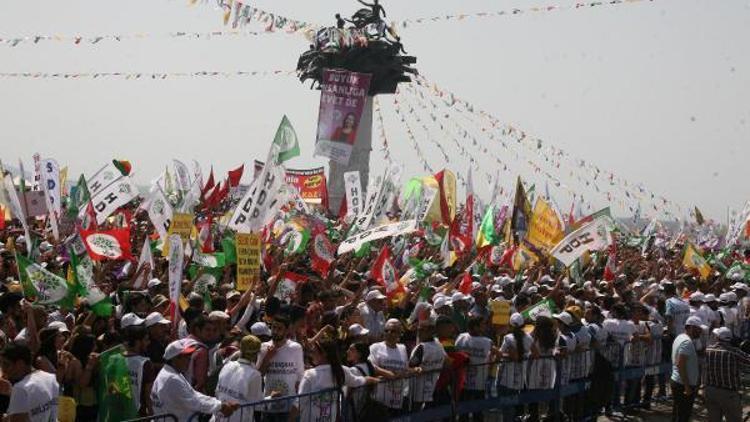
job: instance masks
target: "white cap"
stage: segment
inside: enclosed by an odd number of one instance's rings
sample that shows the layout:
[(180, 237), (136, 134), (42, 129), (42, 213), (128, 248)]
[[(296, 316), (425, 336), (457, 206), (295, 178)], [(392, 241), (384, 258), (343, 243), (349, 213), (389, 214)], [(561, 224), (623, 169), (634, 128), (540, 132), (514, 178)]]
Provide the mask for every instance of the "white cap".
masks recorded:
[(731, 287), (736, 290), (741, 289), (741, 290), (750, 291), (750, 287), (743, 283), (736, 283), (732, 286)]
[(379, 290), (370, 290), (365, 297), (365, 301), (386, 299), (386, 296), (382, 294)]
[(723, 293), (719, 296), (719, 300), (725, 302), (735, 302), (738, 300), (737, 295), (733, 292), (725, 292), (727, 293)]
[(565, 311), (560, 313), (553, 315), (553, 318), (557, 319), (564, 323), (567, 327), (568, 326), (573, 324), (573, 319), (571, 315), (567, 312)]
[(700, 327), (703, 325), (703, 321), (699, 317), (695, 316), (691, 316), (685, 321), (685, 326), (691, 326)]
[(726, 327), (720, 327), (715, 329), (714, 330), (713, 328), (712, 333), (718, 340), (723, 341), (727, 341), (727, 342), (732, 340), (732, 333), (730, 329)]
[(65, 333), (65, 332), (69, 333), (70, 331), (65, 323), (61, 321), (53, 321), (48, 324), (49, 329), (50, 328), (56, 328), (61, 333)]
[(704, 297), (704, 301), (705, 303), (716, 302), (717, 299), (716, 298), (714, 294), (706, 294)]
[(227, 292), (225, 296), (225, 300), (226, 298), (227, 300), (235, 296), (241, 296), (241, 294), (240, 292), (235, 290), (230, 290), (232, 291)]
[(369, 334), (369, 330), (362, 326), (361, 324), (356, 323), (349, 326), (348, 331), (348, 335), (349, 337), (353, 337), (364, 336)]
[(445, 306), (451, 306), (452, 303), (450, 298), (444, 297), (446, 296), (441, 296), (434, 301), (434, 309), (439, 309)]
[(218, 310), (217, 310), (210, 312), (208, 315), (209, 320), (214, 319), (230, 319), (230, 317), (226, 312)]
[(141, 325), (146, 321), (139, 317), (134, 313), (128, 313), (123, 315), (121, 319), (120, 324), (121, 328), (125, 328), (130, 326), (134, 326)]
[(529, 294), (536, 294), (538, 291), (538, 287), (536, 286), (531, 286), (527, 288), (526, 291)]
[(161, 280), (157, 278), (152, 278), (152, 279), (148, 281), (147, 286), (149, 288), (153, 288), (158, 286), (162, 284)]
[(166, 325), (171, 324), (171, 321), (165, 318), (161, 313), (157, 312), (151, 312), (145, 319), (145, 325), (147, 328), (153, 326), (157, 324), (161, 324)]
[(252, 335), (259, 336), (272, 336), (271, 330), (265, 322), (256, 322), (251, 326), (250, 330)]
[(170, 343), (166, 348), (164, 354), (164, 360), (170, 360), (182, 354), (187, 354), (191, 353), (196, 350), (197, 346), (196, 341), (185, 337), (184, 339), (177, 340)]
[(464, 301), (468, 299), (468, 297), (462, 293), (460, 292), (456, 292), (451, 296), (451, 300), (454, 304), (457, 301)]
[(703, 302), (705, 301), (703, 293), (699, 291), (696, 291), (689, 296), (689, 300), (692, 301), (699, 302)]
[(524, 325), (524, 319), (522, 315), (520, 313), (516, 312), (510, 316), (510, 325), (515, 327), (519, 327)]

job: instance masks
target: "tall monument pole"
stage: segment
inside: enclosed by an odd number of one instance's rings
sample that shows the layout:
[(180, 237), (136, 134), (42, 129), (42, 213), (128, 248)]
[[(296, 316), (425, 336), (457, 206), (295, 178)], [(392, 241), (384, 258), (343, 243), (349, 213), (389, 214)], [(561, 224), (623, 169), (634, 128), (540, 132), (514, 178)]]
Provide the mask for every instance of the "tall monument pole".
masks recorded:
[(348, 71), (371, 75), (369, 91), (357, 125), (355, 139), (348, 162), (329, 160), (328, 190), (329, 210), (335, 215), (345, 199), (344, 179), (343, 173), (358, 170), (363, 189), (368, 185), (370, 158), (372, 144), (373, 100), (377, 94), (394, 94), (399, 83), (412, 81), (409, 74), (416, 74), (417, 70), (409, 66), (416, 63), (416, 58), (407, 55), (393, 26), (385, 21), (386, 12), (377, 0), (369, 4), (363, 0), (356, 0), (365, 7), (360, 9), (349, 19), (343, 19), (339, 14), (335, 14), (336, 26), (319, 28), (315, 34), (309, 49), (302, 54), (298, 61), (297, 70), (301, 81), (313, 80), (313, 87), (320, 88), (323, 81), (323, 74), (325, 69)]

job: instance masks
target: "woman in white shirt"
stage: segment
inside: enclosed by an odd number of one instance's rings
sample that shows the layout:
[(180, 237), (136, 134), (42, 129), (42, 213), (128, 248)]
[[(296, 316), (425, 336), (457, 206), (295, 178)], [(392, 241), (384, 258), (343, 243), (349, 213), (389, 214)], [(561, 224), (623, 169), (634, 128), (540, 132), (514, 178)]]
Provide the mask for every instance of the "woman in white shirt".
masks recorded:
[(301, 422), (314, 422), (335, 421), (339, 412), (341, 389), (345, 387), (357, 387), (367, 384), (373, 384), (377, 382), (377, 378), (358, 376), (342, 366), (337, 344), (331, 338), (312, 342), (311, 357), (315, 367), (305, 371), (299, 386), (298, 394), (303, 396), (298, 399), (294, 413), (299, 412)]
[[(518, 394), (519, 391), (525, 388), (526, 367), (527, 361), (531, 356), (538, 356), (538, 352), (534, 344), (534, 339), (523, 330), (524, 322), (523, 316), (519, 313), (514, 313), (510, 318), (511, 333), (504, 336), (500, 349), (501, 355), (504, 361), (498, 368), (498, 394), (501, 396), (508, 396)], [(514, 420), (516, 413), (523, 410), (508, 406), (503, 407), (503, 420)]]

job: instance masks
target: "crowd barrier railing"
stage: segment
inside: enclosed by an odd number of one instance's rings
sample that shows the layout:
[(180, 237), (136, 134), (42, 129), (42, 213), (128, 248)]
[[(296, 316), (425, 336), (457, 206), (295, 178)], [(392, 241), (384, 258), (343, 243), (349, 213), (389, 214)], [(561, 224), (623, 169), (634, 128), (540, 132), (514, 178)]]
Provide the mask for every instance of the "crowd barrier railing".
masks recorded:
[(130, 419), (123, 422), (179, 422), (176, 416), (172, 414), (158, 414), (160, 415), (155, 415), (142, 417), (134, 419)]
[[(627, 408), (631, 403), (620, 404), (619, 400), (627, 390), (625, 383), (647, 377), (665, 375), (671, 371), (671, 363), (648, 357), (649, 344), (609, 343), (600, 348), (513, 361), (505, 360), (463, 367), (459, 372), (449, 369), (425, 372), (411, 376), (381, 381), (375, 385), (352, 388), (330, 389), (304, 394), (269, 399), (243, 405), (230, 417), (216, 417), (216, 422), (253, 420), (257, 421), (276, 420), (279, 413), (287, 413), (295, 408), (300, 422), (338, 421), (351, 422), (365, 420), (417, 422), (439, 420), (452, 420), (470, 415), (492, 413), (513, 414), (515, 408), (528, 407), (524, 412), (539, 414), (539, 404), (547, 404), (547, 415), (556, 420), (562, 412), (575, 414), (581, 419), (596, 416), (606, 405), (616, 410)], [(611, 398), (591, 409), (585, 399), (591, 391), (596, 360), (606, 359), (609, 363), (614, 384)], [(189, 422), (199, 422), (199, 415), (194, 415)]]

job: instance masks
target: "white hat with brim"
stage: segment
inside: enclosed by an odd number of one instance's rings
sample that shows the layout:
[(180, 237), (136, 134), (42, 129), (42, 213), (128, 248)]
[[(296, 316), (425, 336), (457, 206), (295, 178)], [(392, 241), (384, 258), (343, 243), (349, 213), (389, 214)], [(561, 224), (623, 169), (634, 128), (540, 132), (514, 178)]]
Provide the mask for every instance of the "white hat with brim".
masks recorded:
[(191, 339), (186, 338), (171, 342), (166, 348), (164, 354), (164, 360), (170, 360), (184, 354), (189, 354), (193, 352), (197, 349), (197, 343)]

